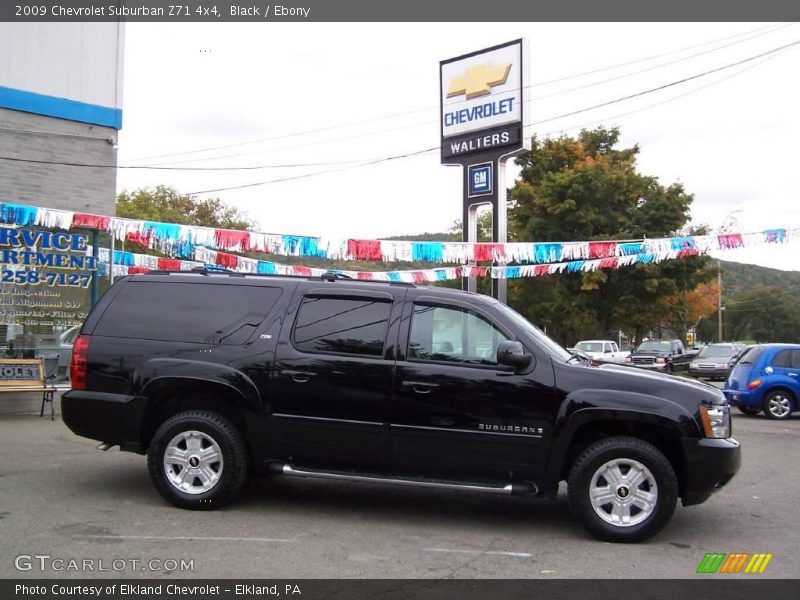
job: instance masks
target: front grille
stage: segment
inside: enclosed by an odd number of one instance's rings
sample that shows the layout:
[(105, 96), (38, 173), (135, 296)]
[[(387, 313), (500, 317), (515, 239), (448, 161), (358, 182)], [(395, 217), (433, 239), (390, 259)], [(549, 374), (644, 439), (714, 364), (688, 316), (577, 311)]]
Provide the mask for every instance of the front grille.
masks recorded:
[(638, 365), (651, 365), (655, 363), (655, 357), (633, 357), (633, 364)]

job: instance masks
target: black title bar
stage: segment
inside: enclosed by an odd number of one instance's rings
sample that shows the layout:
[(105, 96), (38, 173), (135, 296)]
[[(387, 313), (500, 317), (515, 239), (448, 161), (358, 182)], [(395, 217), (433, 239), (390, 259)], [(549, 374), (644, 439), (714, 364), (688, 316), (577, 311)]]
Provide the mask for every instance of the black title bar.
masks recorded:
[(567, 3), (548, 0), (435, 0), (404, 0), (400, 2), (378, 2), (374, 0), (284, 0), (278, 4), (265, 1), (195, 0), (8, 0), (0, 3), (0, 21), (35, 22), (124, 21), (151, 22), (471, 22), (570, 21), (579, 22), (694, 21), (796, 21), (800, 15), (800, 10), (795, 0), (705, 0), (672, 0), (668, 2), (643, 2), (639, 0), (571, 0)]

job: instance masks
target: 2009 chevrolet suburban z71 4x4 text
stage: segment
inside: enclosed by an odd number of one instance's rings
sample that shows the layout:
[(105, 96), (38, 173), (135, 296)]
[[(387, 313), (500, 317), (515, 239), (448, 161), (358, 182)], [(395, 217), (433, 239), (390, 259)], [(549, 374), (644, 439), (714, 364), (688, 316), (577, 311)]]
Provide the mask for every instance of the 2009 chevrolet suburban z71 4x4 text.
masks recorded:
[(62, 397), (63, 420), (76, 434), (147, 455), (150, 475), (160, 495), (181, 508), (214, 509), (233, 499), (249, 471), (442, 487), (475, 491), (553, 497), (561, 480), (567, 480), (571, 509), (586, 529), (603, 540), (630, 542), (646, 539), (661, 529), (671, 517), (679, 496), (685, 506), (701, 503), (730, 480), (740, 466), (740, 445), (731, 437), (730, 410), (722, 393), (707, 384), (615, 365), (592, 367), (581, 363), (509, 307), (482, 295), (410, 284), (348, 280), (335, 275), (313, 278), (200, 273), (159, 272), (122, 278), (101, 299), (87, 319), (74, 345), (71, 372), (73, 389)]

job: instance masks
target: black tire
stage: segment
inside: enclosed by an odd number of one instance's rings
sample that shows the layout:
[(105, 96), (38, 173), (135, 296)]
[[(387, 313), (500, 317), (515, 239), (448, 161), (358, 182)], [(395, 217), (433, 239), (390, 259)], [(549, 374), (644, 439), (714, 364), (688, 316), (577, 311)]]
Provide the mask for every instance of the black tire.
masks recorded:
[(754, 416), (761, 412), (761, 409), (757, 407), (745, 406), (739, 405), (737, 407), (740, 412), (746, 415), (750, 416)]
[[(193, 510), (212, 510), (223, 506), (234, 498), (247, 477), (248, 469), (248, 457), (246, 447), (239, 431), (228, 419), (214, 412), (196, 410), (180, 413), (166, 420), (157, 430), (148, 448), (148, 470), (153, 483), (162, 497), (178, 507)], [(175, 457), (170, 465), (165, 464), (165, 453), (169, 447)]]
[(789, 419), (795, 408), (795, 397), (789, 392), (782, 389), (769, 391), (764, 398), (762, 408), (765, 415), (769, 418), (775, 420), (784, 420)]
[[(568, 478), (568, 490), (571, 509), (577, 520), (592, 534), (603, 541), (632, 543), (648, 539), (660, 531), (670, 519), (674, 511), (678, 496), (678, 484), (674, 469), (663, 453), (649, 443), (634, 437), (620, 436), (600, 440), (584, 450), (574, 463)], [(609, 523), (611, 502), (596, 510), (590, 498), (593, 481), (598, 484), (604, 480), (600, 468), (614, 464), (615, 460), (623, 477), (632, 476), (635, 470), (648, 480), (640, 483), (635, 492), (629, 490), (621, 497), (623, 484), (619, 487), (614, 495), (614, 502), (628, 503), (628, 514), (633, 523), (625, 525)], [(656, 494), (654, 507), (648, 511), (630, 503), (640, 494), (652, 495), (653, 488), (648, 483), (654, 481)], [(607, 487), (613, 489), (612, 480), (606, 480)], [(622, 471), (627, 463), (629, 468), (626, 473)], [(606, 513), (606, 518), (600, 516), (600, 512)], [(599, 490), (601, 486), (593, 488)]]

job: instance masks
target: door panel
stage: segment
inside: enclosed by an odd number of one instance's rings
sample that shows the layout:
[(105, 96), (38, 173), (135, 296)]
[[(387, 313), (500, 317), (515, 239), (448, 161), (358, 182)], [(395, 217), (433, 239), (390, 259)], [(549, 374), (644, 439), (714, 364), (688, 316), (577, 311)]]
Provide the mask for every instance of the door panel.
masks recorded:
[(535, 364), (527, 373), (516, 373), (507, 367), (496, 364), (496, 347), (500, 341), (511, 338), (510, 334), (493, 325), (487, 316), (460, 306), (407, 303), (404, 313), (404, 326), (408, 323), (407, 355), (398, 360), (391, 426), (391, 451), (395, 467), (412, 470), (424, 465), (429, 474), (453, 477), (509, 478), (510, 474), (531, 476), (544, 458), (542, 440), (549, 434), (547, 412), (551, 407), (552, 388), (537, 383), (536, 369), (553, 369), (549, 364)]
[(396, 336), (401, 303), (393, 304), (391, 296), (371, 297), (353, 293), (350, 298), (305, 294), (289, 321), (293, 326), (283, 328), (271, 382), (272, 429), (271, 450), (273, 455), (293, 460), (298, 464), (329, 466), (357, 466), (386, 464), (388, 457), (387, 423), (394, 371), (393, 340)]

